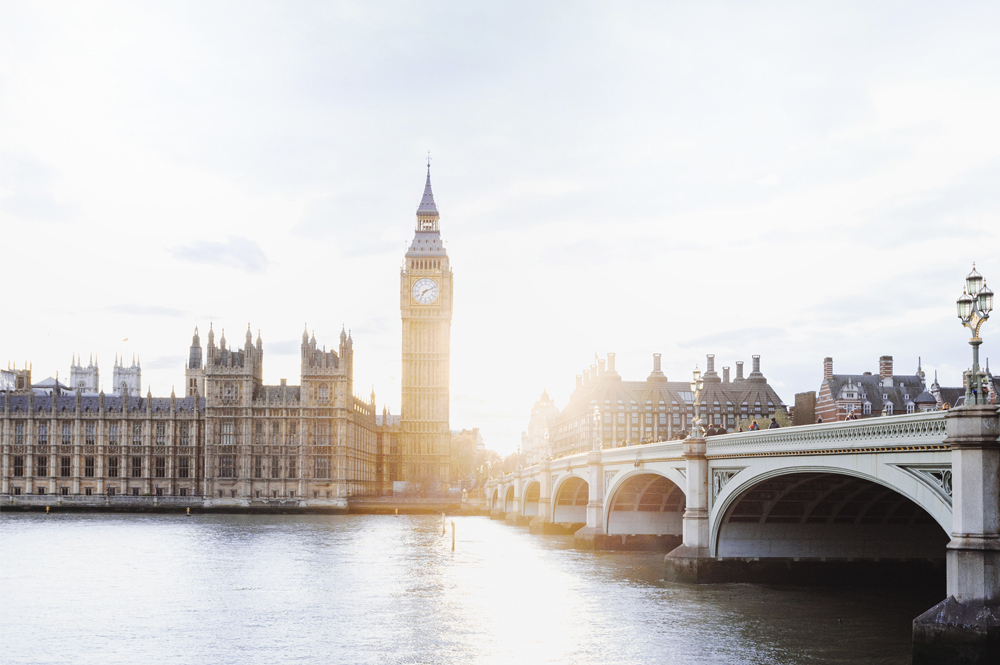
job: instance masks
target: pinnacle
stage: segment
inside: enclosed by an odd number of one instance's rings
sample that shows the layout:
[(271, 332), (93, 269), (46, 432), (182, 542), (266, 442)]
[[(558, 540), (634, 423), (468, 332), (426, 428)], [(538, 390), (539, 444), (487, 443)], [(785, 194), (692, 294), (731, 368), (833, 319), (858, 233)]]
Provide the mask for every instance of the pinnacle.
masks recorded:
[(430, 168), (428, 164), (428, 168), (424, 191), (417, 212), (418, 215), (433, 215), (437, 217), (438, 213), (433, 195), (430, 176)]

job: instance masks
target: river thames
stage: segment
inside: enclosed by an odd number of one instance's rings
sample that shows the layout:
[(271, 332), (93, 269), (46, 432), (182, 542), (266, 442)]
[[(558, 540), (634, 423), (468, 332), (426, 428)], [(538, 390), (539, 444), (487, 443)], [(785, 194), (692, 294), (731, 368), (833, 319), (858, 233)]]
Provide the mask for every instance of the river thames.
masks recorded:
[(440, 516), (302, 516), (39, 514), (0, 515), (0, 660), (5, 663), (587, 663), (767, 664), (778, 663), (909, 663), (911, 620), (943, 598), (932, 590), (861, 590), (788, 588), (738, 584), (691, 586), (663, 582), (662, 554), (591, 553), (573, 549), (569, 537), (542, 537), (481, 517), (456, 517), (457, 545), (453, 553), (450, 532), (442, 536)]

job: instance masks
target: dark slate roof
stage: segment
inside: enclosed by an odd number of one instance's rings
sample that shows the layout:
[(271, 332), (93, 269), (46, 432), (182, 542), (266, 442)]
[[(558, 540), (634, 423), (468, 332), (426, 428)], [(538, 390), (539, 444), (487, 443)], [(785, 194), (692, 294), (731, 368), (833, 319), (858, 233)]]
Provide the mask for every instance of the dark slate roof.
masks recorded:
[(939, 389), (942, 402), (947, 403), (952, 407), (964, 405), (965, 387), (943, 387)]
[[(75, 412), (77, 398), (73, 395), (64, 395), (55, 397), (48, 395), (35, 395), (32, 404), (35, 412), (51, 412), (52, 400), (56, 400), (56, 412)], [(0, 408), (4, 408), (9, 400), (11, 411), (28, 411), (28, 395), (18, 394), (0, 393)], [(100, 397), (87, 395), (80, 398), (81, 413), (98, 413), (100, 406)], [(105, 395), (105, 412), (115, 411), (122, 412), (126, 398), (115, 395)], [(146, 410), (150, 398), (128, 397), (128, 411), (134, 412)], [(151, 404), (153, 413), (169, 413), (170, 405), (170, 397), (164, 398), (152, 398)], [(194, 408), (194, 397), (175, 398), (175, 408), (177, 412), (191, 412)], [(199, 408), (203, 411), (205, 402), (204, 398), (199, 398)]]
[(254, 399), (259, 400), (265, 400), (269, 403), (273, 403), (280, 404), (283, 392), (289, 402), (297, 402), (300, 400), (301, 392), (300, 386), (288, 385), (284, 386), (266, 385), (258, 387), (255, 392)]
[(438, 213), (432, 192), (429, 165), (428, 168), (424, 191), (421, 200), (420, 204), (417, 210), (417, 215), (437, 215)]
[(408, 257), (425, 258), (448, 256), (439, 231), (421, 231), (416, 231), (412, 242), (405, 256)]
[[(839, 399), (840, 391), (849, 382), (861, 389), (859, 398), (862, 403), (869, 401), (873, 412), (880, 411), (885, 407), (885, 401), (893, 403), (893, 413), (905, 413), (907, 403), (915, 403), (916, 398), (925, 391), (923, 379), (918, 375), (892, 375), (892, 387), (883, 387), (879, 376), (872, 374), (836, 374), (831, 378), (826, 380), (831, 395), (835, 400)], [(882, 394), (887, 395), (887, 400), (883, 401)]]
[(932, 394), (926, 390), (922, 391), (913, 402), (916, 404), (936, 404), (937, 402), (936, 398)]
[(56, 379), (52, 377), (48, 377), (38, 382), (39, 383), (32, 384), (32, 388), (45, 388), (50, 389), (56, 386), (57, 383), (60, 388), (64, 390), (70, 390), (70, 387), (66, 385), (61, 382), (57, 382)]

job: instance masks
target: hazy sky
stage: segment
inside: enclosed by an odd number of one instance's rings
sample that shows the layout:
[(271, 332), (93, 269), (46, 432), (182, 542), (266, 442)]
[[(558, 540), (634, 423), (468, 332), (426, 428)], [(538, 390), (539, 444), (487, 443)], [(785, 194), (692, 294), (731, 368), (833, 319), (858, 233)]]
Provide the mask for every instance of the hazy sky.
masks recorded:
[[(429, 149), (442, 230), (455, 272), (455, 312), (452, 331), (452, 428), (480, 426), (491, 448), (513, 450), (543, 387), (563, 407), (582, 368), (612, 350), (624, 378), (643, 379), (658, 351), (669, 379), (684, 379), (713, 352), (720, 367), (761, 354), (763, 371), (788, 404), (797, 392), (818, 389), (826, 354), (840, 372), (876, 371), (880, 354), (894, 355), (897, 372), (938, 369), (944, 385), (958, 385), (971, 353), (953, 305), (973, 260), (997, 291), (1000, 270), (1000, 3), (790, 3), (298, 2), (41, 3), (0, 1), (0, 218), (3, 272), (0, 361), (33, 362), (34, 379), (68, 375), (71, 353), (99, 355), (103, 387), (110, 391), (114, 354), (141, 354), (144, 384), (157, 396), (183, 390), (183, 363), (195, 325), (242, 345), (248, 322), (264, 338), (266, 382), (298, 381), (298, 347), (304, 323), (330, 349), (345, 324), (355, 339), (355, 391), (399, 413), (399, 268), (415, 222)], [(982, 353), (999, 363), (1000, 315), (985, 326)]]

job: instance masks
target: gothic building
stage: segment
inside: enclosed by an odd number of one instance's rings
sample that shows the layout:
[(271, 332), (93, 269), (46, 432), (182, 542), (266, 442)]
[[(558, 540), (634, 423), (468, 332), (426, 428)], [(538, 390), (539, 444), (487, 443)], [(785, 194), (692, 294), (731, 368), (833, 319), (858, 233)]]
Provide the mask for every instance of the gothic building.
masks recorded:
[(439, 217), (431, 187), (429, 165), (425, 188), (416, 216), (416, 228), (400, 274), (400, 308), (402, 321), (401, 428), (401, 479), (415, 483), (425, 490), (434, 489), (452, 479), (450, 466), (451, 440), (449, 421), (450, 335), (453, 301), (452, 271), (439, 229)]
[[(660, 354), (654, 354), (652, 371), (645, 381), (624, 381), (615, 369), (615, 354), (609, 353), (606, 360), (601, 360), (577, 377), (576, 387), (567, 405), (551, 422), (549, 429), (549, 456), (558, 457), (592, 449), (596, 441), (606, 448), (679, 438), (694, 422), (694, 398), (688, 381), (670, 381), (662, 371)], [(700, 405), (700, 415), (705, 426), (734, 431), (740, 419), (767, 418), (786, 407), (760, 371), (760, 356), (753, 356), (752, 372), (744, 378), (742, 361), (736, 361), (736, 376), (730, 380), (730, 367), (724, 367), (721, 377), (715, 370), (715, 355), (708, 354)]]
[(204, 348), (196, 327), (184, 367), (183, 397), (155, 398), (141, 393), (141, 369), (137, 360), (115, 359), (111, 395), (101, 391), (98, 364), (72, 358), (69, 387), (52, 378), (32, 385), (30, 370), (5, 370), (0, 378), (0, 407), (3, 413), (0, 493), (201, 497), (214, 502), (343, 502), (347, 497), (392, 491), (394, 480), (408, 480), (428, 492), (452, 480), (449, 414), (450, 329), (452, 313), (452, 273), (440, 233), (429, 168), (414, 234), (400, 274), (400, 307), (402, 322), (401, 415), (376, 414), (374, 390), (368, 399), (355, 395), (353, 338), (342, 329), (337, 348), (329, 351), (305, 330), (302, 335), (299, 385), (263, 383), (264, 352), (260, 333), (254, 341), (249, 325), (242, 346), (229, 347), (223, 330), (217, 343), (211, 325)]
[(538, 463), (549, 454), (549, 443), (550, 431), (554, 426), (555, 419), (559, 416), (559, 410), (544, 389), (542, 394), (533, 406), (527, 430), (521, 433), (521, 446), (520, 451), (525, 457), (526, 464), (531, 465)]
[[(857, 374), (834, 374), (833, 357), (824, 358), (822, 383), (817, 394), (815, 413), (823, 422), (842, 421), (850, 417), (865, 418), (936, 410), (942, 406), (941, 392), (946, 392), (949, 398), (953, 391), (960, 391), (964, 398), (964, 389), (942, 389), (938, 387), (936, 378), (933, 386), (928, 389), (919, 358), (916, 372), (912, 375), (894, 373), (892, 356), (884, 355), (879, 358), (878, 374), (868, 371)], [(951, 406), (959, 405), (952, 401)]]
[(301, 346), (301, 385), (265, 385), (262, 380), (263, 350), (260, 334), (254, 342), (249, 328), (242, 348), (230, 349), (223, 333), (217, 346), (211, 327), (204, 357), (196, 329), (185, 366), (189, 396), (162, 398), (133, 396), (127, 373), (117, 396), (84, 389), (70, 390), (56, 382), (53, 387), (31, 386), (0, 394), (3, 411), (3, 494), (47, 494), (193, 496), (244, 503), (263, 500), (341, 500), (349, 496), (378, 493), (384, 480), (378, 468), (374, 393), (367, 401), (353, 394), (353, 339), (342, 330), (338, 351), (327, 351), (304, 331)]

